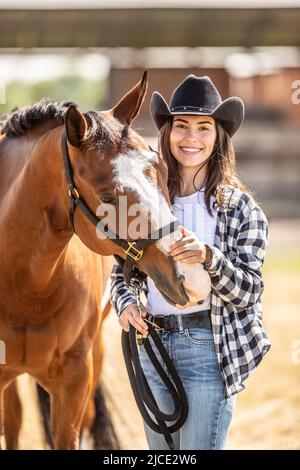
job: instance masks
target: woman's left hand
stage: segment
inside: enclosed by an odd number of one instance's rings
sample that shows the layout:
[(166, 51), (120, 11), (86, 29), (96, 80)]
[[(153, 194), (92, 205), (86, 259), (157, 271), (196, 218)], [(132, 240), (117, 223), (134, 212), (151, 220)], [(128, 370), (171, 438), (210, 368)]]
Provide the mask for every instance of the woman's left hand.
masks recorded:
[(171, 251), (170, 253), (174, 260), (186, 263), (204, 263), (209, 253), (207, 253), (207, 247), (204, 243), (200, 242), (198, 238), (195, 234), (184, 227), (179, 225), (178, 229), (183, 235), (182, 239), (175, 242), (171, 247)]

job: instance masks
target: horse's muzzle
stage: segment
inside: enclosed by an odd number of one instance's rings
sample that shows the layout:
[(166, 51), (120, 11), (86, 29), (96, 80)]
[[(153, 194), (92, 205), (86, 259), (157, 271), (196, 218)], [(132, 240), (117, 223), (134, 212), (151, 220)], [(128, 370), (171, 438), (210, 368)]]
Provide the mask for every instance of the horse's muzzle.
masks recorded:
[(158, 288), (160, 292), (167, 302), (174, 306), (178, 305), (183, 306), (187, 304), (190, 300), (187, 294), (183, 285), (185, 278), (181, 273), (177, 278), (177, 281), (172, 287), (166, 284), (166, 283), (163, 279), (162, 282)]

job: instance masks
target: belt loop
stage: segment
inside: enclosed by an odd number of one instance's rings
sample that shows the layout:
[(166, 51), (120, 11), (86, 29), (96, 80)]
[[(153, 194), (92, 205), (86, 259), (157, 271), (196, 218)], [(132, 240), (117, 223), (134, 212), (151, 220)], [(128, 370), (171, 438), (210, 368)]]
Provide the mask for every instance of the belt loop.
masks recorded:
[(182, 314), (178, 314), (178, 320), (179, 332), (182, 333), (184, 329), (183, 327)]

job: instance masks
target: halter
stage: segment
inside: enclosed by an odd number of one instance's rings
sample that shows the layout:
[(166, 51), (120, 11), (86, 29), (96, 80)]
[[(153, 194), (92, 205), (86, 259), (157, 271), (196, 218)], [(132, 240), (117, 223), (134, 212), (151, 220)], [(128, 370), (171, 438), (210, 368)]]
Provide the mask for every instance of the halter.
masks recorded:
[[(178, 220), (173, 221), (167, 225), (151, 233), (148, 239), (141, 239), (134, 241), (128, 241), (120, 238), (103, 223), (90, 208), (80, 195), (73, 178), (73, 171), (68, 151), (66, 132), (63, 133), (61, 142), (65, 172), (68, 186), (69, 202), (69, 217), (74, 233), (76, 233), (74, 222), (74, 216), (76, 208), (78, 207), (97, 229), (106, 235), (117, 245), (122, 248), (126, 256), (125, 261), (119, 256), (115, 255), (116, 259), (123, 269), (124, 277), (126, 284), (129, 285), (133, 275), (132, 273), (135, 263), (142, 258), (145, 249), (163, 237), (167, 233), (171, 233), (175, 231), (180, 224)], [(139, 278), (142, 279), (146, 277), (145, 273), (139, 272)]]

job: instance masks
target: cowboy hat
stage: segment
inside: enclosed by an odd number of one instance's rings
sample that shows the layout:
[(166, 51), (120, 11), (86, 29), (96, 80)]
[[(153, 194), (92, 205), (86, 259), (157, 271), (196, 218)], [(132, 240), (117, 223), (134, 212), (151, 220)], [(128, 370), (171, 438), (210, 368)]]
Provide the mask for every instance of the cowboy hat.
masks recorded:
[(245, 112), (243, 101), (237, 97), (231, 97), (223, 101), (216, 87), (208, 76), (200, 77), (193, 75), (189, 75), (174, 91), (171, 98), (169, 106), (160, 93), (154, 92), (151, 99), (151, 115), (158, 129), (160, 129), (169, 118), (175, 115), (207, 115), (212, 117), (221, 122), (222, 126), (230, 136), (233, 136), (243, 122)]

